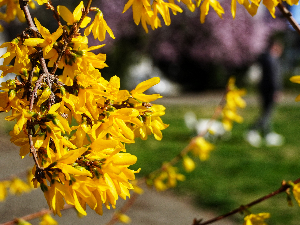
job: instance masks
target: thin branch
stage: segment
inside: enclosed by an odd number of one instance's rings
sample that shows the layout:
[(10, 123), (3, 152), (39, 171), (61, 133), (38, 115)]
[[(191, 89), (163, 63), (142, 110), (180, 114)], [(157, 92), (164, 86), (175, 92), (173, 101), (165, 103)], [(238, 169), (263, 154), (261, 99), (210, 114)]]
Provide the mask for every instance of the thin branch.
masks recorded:
[(81, 24), (83, 20), (89, 12), (90, 10), (90, 6), (92, 2), (92, 0), (89, 0), (86, 7), (85, 8), (79, 21), (76, 25), (76, 23), (74, 24), (73, 25), (68, 38), (65, 38), (63, 46), (55, 63), (51, 71), (51, 74), (55, 74), (55, 73), (62, 58), (68, 45), (71, 41), (74, 36), (78, 33), (80, 28), (80, 24)]
[[(40, 63), (41, 64), (43, 73), (40, 74), (40, 76), (36, 82), (33, 91), (31, 91), (30, 102), (29, 110), (32, 111), (34, 103), (34, 101), (37, 95), (37, 91), (40, 87), (40, 85), (42, 81), (46, 76), (47, 78), (47, 82), (50, 89), (52, 85), (50, 76), (43, 54), (41, 47), (37, 47), (38, 55)], [(25, 15), (25, 17), (29, 26), (29, 29), (33, 32), (33, 36), (36, 37), (38, 36), (38, 31), (32, 19), (28, 6), (28, 1), (24, 0), (19, 0), (20, 7), (23, 11)], [(30, 153), (32, 153), (35, 164), (37, 168), (37, 172), (40, 172), (44, 168), (39, 166), (38, 160), (37, 153), (33, 143), (32, 137), (33, 129), (31, 124), (31, 120), (28, 120), (27, 123), (28, 136), (30, 148)], [(50, 100), (48, 101), (49, 105), (49, 110), (51, 106), (51, 101)], [(33, 74), (31, 70), (31, 77)]]
[[(18, 218), (15, 219), (11, 221), (0, 224), (1, 225), (11, 225), (18, 224), (20, 220), (24, 220), (27, 221), (43, 216), (43, 215), (52, 213), (53, 212), (49, 209), (43, 209), (38, 212), (31, 214)], [(73, 205), (65, 205), (63, 209), (61, 210), (66, 210), (71, 208), (75, 208), (74, 207)]]
[(277, 6), (283, 15), (285, 17), (286, 17), (289, 22), (296, 31), (300, 34), (300, 27), (299, 25), (293, 17), (291, 12), (285, 7), (284, 7), (282, 3), (279, 3)]
[(29, 10), (28, 5), (28, 1), (24, 0), (19, 0), (19, 3), (20, 7), (23, 11), (29, 27), (32, 31), (37, 32), (37, 29), (34, 24)]
[[(28, 6), (28, 1), (26, 0), (19, 0), (20, 7), (23, 11), (25, 15), (25, 17), (29, 26), (29, 29), (33, 32), (33, 36), (36, 37), (38, 37), (38, 31), (32, 19)], [(47, 78), (47, 83), (50, 89), (52, 88), (51, 76), (48, 70), (45, 60), (43, 56), (43, 53), (41, 48), (37, 46), (36, 49), (37, 49), (40, 62), (44, 74), (46, 74)], [(49, 110), (51, 107), (51, 102), (50, 100), (48, 101), (49, 105)], [(30, 97), (34, 98), (34, 92), (33, 95)]]
[(59, 27), (60, 26), (62, 25), (60, 21), (60, 17), (58, 13), (55, 9), (55, 7), (53, 6), (51, 1), (49, 0), (48, 1), (46, 4), (47, 8), (50, 9), (53, 13), (54, 18), (55, 18), (58, 23)]
[[(251, 207), (268, 199), (288, 190), (291, 186), (290, 184), (284, 181), (283, 180), (281, 187), (278, 189), (268, 194), (249, 203), (245, 205), (243, 205), (227, 213), (209, 220), (202, 223), (201, 224), (201, 219), (200, 221), (194, 220), (194, 221), (193, 225), (204, 225), (211, 224), (215, 222), (223, 219), (230, 216), (240, 212), (242, 212), (246, 209)], [(292, 183), (296, 184), (300, 182), (300, 178), (299, 178)]]

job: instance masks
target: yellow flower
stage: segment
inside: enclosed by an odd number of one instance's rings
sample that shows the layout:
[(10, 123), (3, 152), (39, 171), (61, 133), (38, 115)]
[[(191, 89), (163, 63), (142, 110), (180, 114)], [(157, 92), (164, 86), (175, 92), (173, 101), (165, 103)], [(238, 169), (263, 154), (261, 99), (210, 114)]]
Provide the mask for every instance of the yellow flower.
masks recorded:
[(0, 184), (0, 202), (4, 201), (6, 198), (7, 194), (7, 190), (6, 190), (10, 183), (9, 181), (1, 181)]
[(183, 159), (183, 165), (186, 172), (190, 172), (194, 170), (195, 168), (195, 163), (190, 157), (186, 156), (184, 156)]
[(158, 94), (154, 94), (150, 95), (143, 94), (143, 92), (144, 92), (153, 86), (159, 83), (160, 82), (160, 78), (159, 77), (155, 77), (153, 78), (152, 78), (142, 82), (136, 86), (136, 88), (130, 92), (133, 98), (134, 98), (140, 101), (145, 102), (150, 102), (162, 97)]
[(103, 17), (103, 13), (99, 10), (96, 15), (94, 20), (90, 26), (86, 28), (84, 33), (87, 37), (89, 35), (92, 30), (92, 32), (95, 40), (97, 37), (99, 41), (103, 41), (105, 40), (106, 32), (114, 39), (115, 39), (114, 35), (112, 31), (108, 26), (106, 22)]
[(11, 181), (10, 186), (10, 192), (13, 194), (17, 194), (17, 195), (21, 194), (25, 192), (30, 192), (31, 189), (30, 186), (18, 178), (15, 178)]
[(0, 111), (4, 111), (6, 112), (10, 111), (11, 108), (9, 102), (8, 93), (6, 92), (0, 92)]
[[(123, 14), (125, 12), (132, 6), (133, 16), (134, 21), (137, 26), (139, 24), (142, 17), (146, 17), (149, 18), (153, 16), (153, 12), (151, 8), (150, 4), (148, 0), (129, 0), (125, 5), (123, 10)], [(144, 15), (147, 14), (147, 16)]]
[(118, 213), (117, 215), (120, 222), (124, 223), (129, 224), (131, 221), (130, 217), (122, 213)]
[(14, 131), (14, 135), (18, 135), (22, 130), (23, 128), (26, 124), (28, 119), (30, 119), (34, 114), (30, 112), (25, 108), (26, 109), (17, 110), (13, 110), (12, 115), (5, 118), (7, 121), (11, 121), (15, 119), (17, 120), (17, 122), (14, 126), (13, 131)]
[(168, 26), (172, 23), (171, 22), (170, 16), (169, 9), (171, 9), (175, 12), (182, 12), (182, 9), (178, 6), (172, 3), (167, 3), (162, 0), (157, 0), (155, 1), (154, 1), (153, 5), (154, 19), (155, 17), (156, 19), (158, 11), (160, 13), (166, 25)]
[[(180, 0), (178, 1), (184, 3), (191, 12), (194, 12), (196, 7), (195, 6), (195, 5), (192, 0)], [(174, 4), (174, 0), (169, 0), (169, 2)], [(175, 15), (174, 11), (173, 12)]]
[(222, 122), (225, 129), (227, 130), (231, 130), (233, 121), (240, 123), (243, 122), (243, 118), (237, 113), (237, 108), (244, 108), (246, 105), (245, 101), (240, 97), (244, 95), (245, 95), (245, 91), (243, 90), (238, 89), (235, 85), (235, 80), (232, 76), (229, 80), (227, 87), (228, 90), (226, 96), (226, 104), (223, 108), (223, 118)]
[(269, 11), (273, 18), (275, 18), (275, 8), (278, 4), (280, 1), (276, 0), (263, 0), (263, 3)]
[(222, 14), (224, 14), (224, 10), (220, 4), (217, 0), (205, 0), (201, 3), (200, 10), (200, 19), (201, 23), (203, 23), (205, 22), (205, 18), (209, 11), (209, 6), (212, 6), (213, 8), (219, 16), (221, 18), (222, 18)]
[[(8, 23), (14, 20), (17, 15), (18, 19), (22, 22), (26, 22), (25, 17), (23, 11), (20, 9), (18, 1), (8, 0), (3, 0), (0, 2), (0, 6), (4, 8), (3, 6), (6, 5), (6, 9), (5, 13), (1, 13), (0, 16), (0, 18)], [(34, 3), (30, 0), (29, 2), (29, 6), (32, 8), (36, 7), (35, 6)]]
[(192, 144), (191, 144), (190, 148), (194, 154), (194, 155), (199, 156), (200, 160), (203, 161), (207, 160), (209, 156), (210, 150), (211, 152), (214, 148), (214, 146), (210, 143), (206, 141), (203, 137), (196, 137), (196, 138), (192, 140)]
[(40, 5), (42, 5), (47, 3), (49, 1), (47, 0), (34, 0)]
[(293, 194), (295, 198), (299, 205), (300, 207), (300, 183), (296, 184), (293, 186)]
[(244, 1), (248, 1), (249, 0), (232, 0), (231, 3), (231, 11), (233, 19), (235, 18), (236, 12), (236, 1), (238, 1), (239, 4), (243, 5)]
[(137, 180), (133, 180), (132, 182), (131, 180), (131, 183), (134, 189), (133, 190), (134, 192), (140, 195), (144, 193), (144, 191), (141, 187), (137, 185)]
[(267, 225), (264, 221), (264, 220), (269, 218), (270, 216), (270, 214), (268, 213), (261, 213), (257, 214), (253, 214), (247, 215), (244, 219), (244, 225)]
[(1, 45), (0, 48), (7, 47), (7, 52), (3, 55), (0, 57), (5, 59), (4, 60), (3, 65), (9, 65), (14, 58), (14, 66), (12, 67), (3, 67), (4, 71), (1, 76), (4, 77), (7, 73), (12, 72), (19, 75), (24, 69), (27, 70), (31, 70), (31, 63), (29, 57), (29, 55), (35, 52), (33, 48), (23, 45), (22, 44), (18, 38), (16, 38), (11, 42), (6, 42)]
[[(300, 84), (300, 75), (295, 75), (297, 76), (292, 76), (290, 79), (291, 82)], [(295, 100), (296, 101), (300, 101), (300, 95), (298, 95)]]
[(244, 0), (243, 3), (243, 5), (251, 16), (254, 16), (257, 12), (259, 5), (259, 3), (257, 3), (254, 1), (253, 0), (250, 4), (248, 0)]
[(23, 44), (29, 46), (36, 46), (38, 45), (43, 48), (43, 53), (44, 57), (46, 56), (53, 47), (54, 44), (61, 35), (62, 35), (63, 31), (62, 27), (60, 26), (57, 30), (57, 31), (52, 34), (51, 34), (49, 30), (41, 25), (39, 21), (35, 18), (35, 21), (37, 28), (43, 37), (44, 38), (30, 38), (25, 40)]
[(168, 189), (168, 188), (172, 188), (176, 186), (177, 185), (177, 181), (181, 181), (185, 180), (185, 176), (177, 172), (178, 168), (172, 166), (168, 163), (164, 163), (162, 167), (162, 171), (157, 175), (154, 174), (155, 177), (153, 178), (149, 177), (151, 178), (149, 179), (153, 179), (153, 183), (157, 191), (164, 191)]
[(32, 224), (22, 219), (17, 219), (17, 225), (30, 225)]
[[(57, 10), (59, 14), (67, 23), (67, 25), (72, 25), (80, 20), (82, 16), (82, 11), (84, 8), (83, 2), (82, 0), (72, 13), (67, 7), (61, 5), (57, 6)], [(91, 19), (90, 17), (85, 17), (80, 25), (81, 28), (83, 28), (87, 26)]]
[(56, 225), (58, 224), (57, 221), (56, 221), (52, 218), (50, 214), (46, 214), (42, 216), (41, 221), (39, 224), (40, 225)]

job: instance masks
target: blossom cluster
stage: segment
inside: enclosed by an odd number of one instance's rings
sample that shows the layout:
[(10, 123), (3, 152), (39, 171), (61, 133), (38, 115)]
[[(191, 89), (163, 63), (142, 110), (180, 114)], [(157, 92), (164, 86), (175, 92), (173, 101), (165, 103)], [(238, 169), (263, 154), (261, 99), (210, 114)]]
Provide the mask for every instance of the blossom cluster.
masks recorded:
[[(158, 94), (143, 94), (146, 90), (159, 82), (159, 78), (152, 78), (141, 83), (132, 91), (120, 90), (120, 77), (114, 76), (105, 81), (99, 70), (107, 66), (105, 62), (106, 58), (105, 54), (94, 54), (93, 50), (101, 48), (103, 45), (89, 47), (87, 35), (92, 32), (94, 37), (103, 40), (107, 31), (112, 38), (113, 33), (106, 23), (100, 9), (94, 9), (97, 13), (93, 21), (87, 14), (90, 8), (81, 2), (72, 12), (64, 6), (51, 7), (57, 16), (58, 29), (52, 33), (36, 19), (32, 20), (30, 16), (25, 15), (30, 27), (21, 35), (10, 42), (3, 43), (0, 47), (7, 47), (7, 52), (1, 57), (5, 60), (1, 68), (3, 77), (10, 73), (16, 74), (15, 78), (2, 83), (0, 89), (0, 111), (12, 113), (5, 119), (9, 121), (17, 121), (10, 133), (12, 142), (20, 147), (20, 155), (23, 159), (28, 153), (33, 157), (35, 164), (32, 170), (33, 177), (32, 181), (35, 187), (40, 186), (50, 207), (56, 214), (60, 215), (65, 203), (75, 206), (79, 213), (86, 215), (86, 204), (98, 213), (102, 215), (102, 205), (114, 208), (119, 197), (125, 199), (130, 196), (129, 190), (134, 189), (129, 180), (134, 180), (137, 172), (128, 168), (136, 162), (137, 157), (126, 152), (125, 144), (134, 143), (134, 139), (138, 137), (145, 140), (152, 132), (157, 140), (162, 140), (162, 130), (169, 126), (162, 122), (161, 117), (165, 110), (164, 106), (149, 103), (162, 97)], [(23, 1), (22, 10), (28, 9), (27, 1)], [(85, 28), (83, 36), (80, 32), (80, 28)]]
[[(11, 180), (6, 180), (0, 181), (0, 202), (5, 200), (8, 194), (7, 189), (13, 195), (19, 195), (23, 193), (30, 192), (32, 188), (32, 186), (31, 179), (28, 180), (28, 182), (24, 182), (24, 181), (16, 177)], [(29, 178), (33, 178), (32, 177), (29, 173)]]
[[(159, 13), (167, 27), (171, 23), (170, 14), (170, 9), (175, 16), (179, 11), (179, 13), (183, 12), (182, 8), (179, 6), (179, 2), (183, 3), (192, 13), (198, 8), (200, 9), (200, 20), (203, 24), (211, 6), (221, 19), (225, 12), (219, 0), (177, 0), (177, 4), (174, 0), (153, 0), (155, 1), (147, 0), (128, 0), (124, 8), (123, 12), (127, 11), (131, 6), (133, 13), (133, 19), (137, 26), (140, 22), (147, 33), (149, 24), (153, 30), (161, 26), (161, 21), (159, 15)], [(244, 7), (251, 16), (254, 16), (257, 12), (259, 6), (264, 5), (269, 11), (271, 15), (275, 18), (275, 8), (279, 3), (286, 2), (290, 5), (298, 4), (298, 0), (252, 0), (253, 1), (245, 0), (231, 0), (231, 13), (234, 19), (236, 14), (237, 2)]]
[(228, 82), (227, 88), (227, 92), (225, 98), (226, 103), (224, 107), (223, 108), (223, 118), (222, 122), (225, 129), (227, 130), (231, 130), (233, 122), (237, 122), (239, 123), (243, 122), (243, 118), (238, 114), (238, 108), (244, 108), (246, 107), (246, 103), (244, 99), (242, 99), (242, 96), (244, 96), (246, 92), (244, 89), (238, 89), (235, 84), (235, 78), (231, 77)]

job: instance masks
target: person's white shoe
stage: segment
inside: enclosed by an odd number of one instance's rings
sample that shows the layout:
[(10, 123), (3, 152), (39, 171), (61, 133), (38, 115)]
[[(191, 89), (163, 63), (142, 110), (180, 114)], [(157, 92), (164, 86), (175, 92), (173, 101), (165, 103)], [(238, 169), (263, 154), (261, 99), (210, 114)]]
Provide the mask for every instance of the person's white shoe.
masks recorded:
[(268, 133), (265, 138), (266, 146), (269, 147), (282, 146), (284, 143), (284, 137), (281, 135), (274, 132), (270, 132), (272, 133)]
[(262, 142), (262, 138), (259, 133), (259, 132), (255, 130), (252, 130), (248, 131), (245, 135), (245, 139), (248, 143), (254, 147), (258, 147), (257, 148), (261, 146)]

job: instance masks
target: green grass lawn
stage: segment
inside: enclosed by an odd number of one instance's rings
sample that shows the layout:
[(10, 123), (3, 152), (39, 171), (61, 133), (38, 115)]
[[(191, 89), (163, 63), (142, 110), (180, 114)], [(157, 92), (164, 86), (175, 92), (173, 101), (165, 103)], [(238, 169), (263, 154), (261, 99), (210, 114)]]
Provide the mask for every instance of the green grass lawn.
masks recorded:
[[(278, 107), (274, 117), (274, 127), (275, 131), (285, 136), (286, 142), (282, 147), (274, 147), (270, 148), (264, 147), (258, 148), (254, 148), (244, 141), (243, 135), (249, 125), (251, 124), (258, 114), (258, 108), (250, 106), (241, 112), (246, 121), (242, 124), (235, 124), (232, 133), (231, 139), (224, 141), (217, 141), (215, 150), (211, 152), (209, 160), (202, 162), (197, 158), (194, 158), (198, 165), (195, 171), (188, 174), (183, 171), (181, 166), (181, 172), (186, 175), (186, 181), (180, 182), (175, 190), (179, 194), (186, 194), (193, 196), (196, 205), (222, 213), (225, 213), (233, 209), (256, 199), (277, 189), (283, 180), (294, 180), (300, 177), (300, 121), (298, 120), (300, 113), (300, 102), (298, 106), (284, 106)], [(140, 175), (145, 175), (159, 167), (162, 162), (169, 160), (188, 144), (191, 137), (191, 133), (185, 126), (183, 118), (185, 112), (192, 110), (198, 115), (198, 118), (208, 118), (213, 112), (214, 108), (205, 106), (193, 107), (183, 107), (167, 106), (166, 115), (162, 117), (164, 122), (171, 126), (163, 131), (164, 136), (162, 141), (157, 141), (152, 137), (145, 141), (137, 140), (136, 144), (127, 145), (128, 151), (138, 156), (138, 161), (134, 167), (135, 169), (141, 167)], [(252, 213), (267, 212), (271, 213), (271, 218), (267, 221), (269, 225), (281, 225), (285, 224), (294, 225), (298, 225), (300, 218), (300, 209), (294, 200), (294, 207), (288, 207), (286, 199), (286, 193), (281, 194), (258, 205), (250, 209)], [(237, 215), (232, 217), (242, 224), (243, 216)]]

